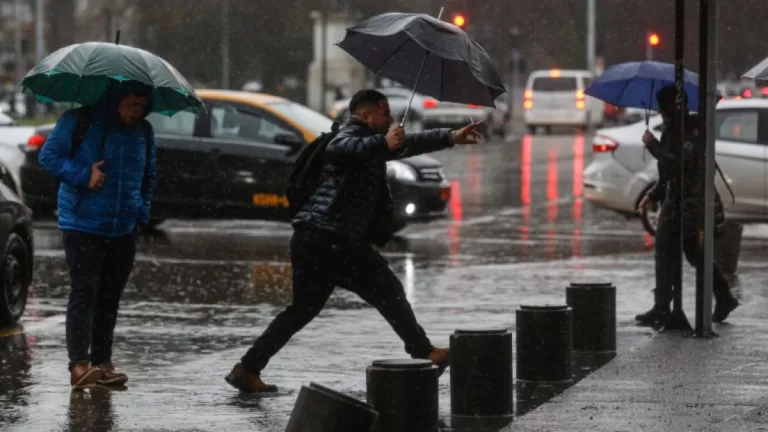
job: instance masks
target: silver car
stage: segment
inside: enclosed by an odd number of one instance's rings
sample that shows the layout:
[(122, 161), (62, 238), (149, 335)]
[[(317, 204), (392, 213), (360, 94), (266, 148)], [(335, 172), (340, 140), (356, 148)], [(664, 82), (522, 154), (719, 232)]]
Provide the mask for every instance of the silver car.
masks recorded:
[[(716, 125), (716, 160), (734, 194), (733, 200), (720, 175), (716, 176), (716, 187), (722, 198), (728, 218), (744, 222), (768, 222), (768, 126), (768, 99), (722, 100), (717, 106)], [(585, 199), (594, 204), (630, 217), (637, 216), (635, 212), (639, 201), (658, 178), (656, 160), (646, 151), (642, 142), (642, 136), (646, 128), (645, 120), (626, 126), (598, 130), (593, 141), (593, 161), (585, 168), (583, 178)], [(646, 230), (653, 235), (655, 234), (657, 208), (639, 215)], [(648, 129), (659, 138), (664, 127), (660, 116), (656, 115), (650, 118)]]

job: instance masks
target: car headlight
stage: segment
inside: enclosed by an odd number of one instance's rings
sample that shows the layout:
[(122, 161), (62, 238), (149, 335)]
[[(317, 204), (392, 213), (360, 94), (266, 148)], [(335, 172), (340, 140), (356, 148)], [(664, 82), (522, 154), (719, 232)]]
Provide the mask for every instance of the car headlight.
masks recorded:
[(387, 175), (401, 181), (417, 181), (417, 176), (415, 170), (408, 165), (400, 161), (388, 161), (387, 164)]

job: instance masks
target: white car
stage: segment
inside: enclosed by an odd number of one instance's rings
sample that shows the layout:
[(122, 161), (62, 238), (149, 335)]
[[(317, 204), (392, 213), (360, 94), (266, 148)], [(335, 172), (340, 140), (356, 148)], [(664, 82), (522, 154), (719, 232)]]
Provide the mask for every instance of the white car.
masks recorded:
[(535, 133), (539, 127), (543, 127), (548, 134), (553, 126), (574, 126), (584, 129), (603, 124), (604, 119), (605, 103), (584, 93), (585, 89), (589, 86), (594, 77), (591, 72), (583, 70), (538, 70), (531, 73), (528, 78), (523, 103), (525, 123), (531, 134)]
[[(722, 100), (717, 106), (716, 117), (716, 161), (734, 194), (733, 200), (720, 175), (716, 173), (715, 184), (724, 204), (727, 218), (744, 222), (768, 222), (768, 127), (768, 99)], [(646, 150), (641, 140), (646, 127), (645, 120), (627, 126), (598, 130), (593, 142), (593, 158), (591, 164), (585, 168), (583, 175), (584, 195), (586, 200), (598, 206), (614, 210), (628, 216), (634, 215), (639, 201), (658, 178), (657, 162)], [(649, 233), (655, 234), (656, 215), (654, 210), (641, 215), (643, 224)], [(660, 137), (663, 125), (659, 114), (650, 118), (648, 127), (655, 136)]]
[(27, 143), (30, 137), (34, 135), (35, 127), (18, 126), (14, 120), (0, 111), (0, 164), (5, 170), (7, 175), (3, 176), (2, 181), (8, 187), (16, 192), (19, 197), (22, 197), (22, 193), (20, 179), (20, 168), (23, 163), (25, 152), (22, 150)]

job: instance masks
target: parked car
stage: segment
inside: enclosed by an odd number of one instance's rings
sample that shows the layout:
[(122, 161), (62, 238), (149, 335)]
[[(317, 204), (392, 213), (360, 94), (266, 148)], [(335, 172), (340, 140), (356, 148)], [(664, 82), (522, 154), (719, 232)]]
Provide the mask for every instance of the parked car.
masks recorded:
[(605, 103), (584, 93), (585, 89), (589, 86), (594, 77), (591, 72), (584, 70), (565, 70), (554, 69), (533, 71), (528, 78), (524, 95), (524, 121), (531, 134), (535, 133), (539, 127), (543, 127), (548, 134), (553, 126), (573, 126), (584, 129), (600, 125), (604, 122), (605, 108)]
[[(149, 116), (157, 137), (157, 184), (152, 213), (152, 224), (156, 225), (168, 218), (189, 219), (205, 218), (218, 219), (229, 218), (283, 220), (288, 219), (288, 204), (284, 191), (293, 163), (303, 147), (323, 132), (330, 131), (333, 120), (304, 106), (276, 96), (240, 91), (199, 90), (198, 94), (206, 104), (207, 114), (197, 117), (184, 111), (172, 117), (155, 114)], [(438, 161), (425, 155), (388, 163), (389, 180), (399, 223), (397, 229), (404, 227), (408, 220), (439, 217), (445, 215), (450, 194), (450, 186)], [(38, 164), (38, 153), (53, 125), (38, 128), (26, 147), (26, 155), (21, 175), (25, 200), (36, 216), (52, 215), (55, 211), (58, 182)]]
[(14, 191), (18, 196), (23, 198), (20, 186), (20, 169), (24, 159), (24, 154), (20, 147), (24, 145), (34, 133), (35, 127), (19, 126), (15, 120), (0, 110), (0, 166), (6, 173), (0, 181)]
[[(26, 308), (29, 287), (32, 281), (33, 271), (33, 234), (31, 221), (32, 217), (30, 209), (26, 207), (15, 193), (4, 184), (0, 183), (0, 244), (3, 248), (0, 265), (0, 327), (12, 325), (20, 319)], [(8, 173), (4, 168), (0, 168), (0, 176), (4, 176)]]
[[(734, 194), (733, 200), (723, 180), (716, 174), (715, 184), (724, 204), (727, 217), (744, 223), (768, 221), (768, 178), (766, 174), (768, 159), (768, 100), (763, 99), (722, 100), (716, 107), (716, 160)], [(642, 142), (642, 135), (646, 129), (645, 120), (628, 126), (599, 130), (593, 141), (593, 161), (583, 170), (584, 198), (596, 205), (613, 210), (628, 216), (633, 216), (639, 202), (658, 177), (656, 160), (646, 151)], [(649, 233), (655, 234), (657, 207), (640, 215), (643, 225)], [(648, 128), (659, 138), (664, 127), (660, 116), (656, 115), (650, 118)]]

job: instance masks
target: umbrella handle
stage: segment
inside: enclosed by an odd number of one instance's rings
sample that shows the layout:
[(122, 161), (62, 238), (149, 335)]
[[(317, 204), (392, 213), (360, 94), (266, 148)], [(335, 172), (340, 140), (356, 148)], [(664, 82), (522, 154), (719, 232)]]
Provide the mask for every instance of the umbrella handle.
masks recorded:
[[(408, 114), (416, 92), (422, 73), (429, 55), (429, 51), (426, 51), (425, 56), (419, 70), (415, 84), (408, 104), (405, 111), (402, 119), (400, 123), (400, 127), (404, 127), (404, 124)], [(441, 7), (437, 19), (440, 20), (444, 11), (444, 7)]]

